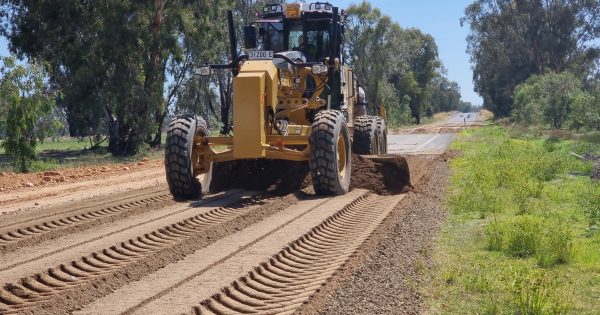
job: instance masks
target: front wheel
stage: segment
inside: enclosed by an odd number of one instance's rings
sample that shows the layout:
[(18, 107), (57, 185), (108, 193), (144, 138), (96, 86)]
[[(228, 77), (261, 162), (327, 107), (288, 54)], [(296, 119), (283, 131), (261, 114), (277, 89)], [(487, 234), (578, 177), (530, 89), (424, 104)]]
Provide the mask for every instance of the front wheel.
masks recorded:
[(195, 164), (193, 151), (194, 147), (194, 139), (196, 135), (207, 136), (208, 130), (206, 122), (201, 118), (194, 115), (181, 115), (176, 117), (171, 122), (167, 134), (165, 153), (165, 165), (166, 177), (169, 189), (174, 198), (184, 200), (197, 198), (201, 196), (203, 191), (207, 191), (210, 181), (211, 172), (201, 175), (201, 180), (197, 179), (194, 169)]
[(322, 110), (315, 117), (309, 141), (311, 153), (310, 160), (310, 167), (313, 186), (316, 193), (320, 195), (341, 195), (345, 194), (349, 191), (351, 172), (351, 147), (347, 123), (341, 111), (333, 110)]

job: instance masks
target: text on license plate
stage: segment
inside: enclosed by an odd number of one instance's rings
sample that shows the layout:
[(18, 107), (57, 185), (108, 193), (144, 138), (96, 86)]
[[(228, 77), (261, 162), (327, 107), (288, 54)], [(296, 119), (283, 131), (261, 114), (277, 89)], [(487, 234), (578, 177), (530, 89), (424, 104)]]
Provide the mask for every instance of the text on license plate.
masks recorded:
[(273, 51), (250, 51), (249, 54), (249, 59), (254, 60), (269, 60), (273, 59)]

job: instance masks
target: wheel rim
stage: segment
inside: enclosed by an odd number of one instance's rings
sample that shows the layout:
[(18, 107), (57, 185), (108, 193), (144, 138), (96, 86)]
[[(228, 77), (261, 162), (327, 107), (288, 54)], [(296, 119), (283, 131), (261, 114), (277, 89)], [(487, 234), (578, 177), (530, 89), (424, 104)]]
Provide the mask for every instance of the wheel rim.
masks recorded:
[(338, 170), (340, 178), (344, 178), (346, 170), (346, 162), (347, 156), (346, 143), (344, 138), (341, 133), (338, 137), (337, 146), (337, 150)]

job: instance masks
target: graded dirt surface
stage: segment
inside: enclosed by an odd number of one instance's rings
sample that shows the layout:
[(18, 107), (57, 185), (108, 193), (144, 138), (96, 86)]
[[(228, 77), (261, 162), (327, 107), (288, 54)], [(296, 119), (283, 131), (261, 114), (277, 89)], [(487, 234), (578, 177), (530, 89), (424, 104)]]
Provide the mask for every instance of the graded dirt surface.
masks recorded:
[[(136, 163), (118, 164), (94, 167), (65, 169), (60, 171), (24, 174), (4, 173), (0, 177), (0, 215), (12, 212), (18, 211), (39, 209), (69, 203), (73, 203), (88, 199), (107, 196), (116, 193), (166, 185), (163, 165), (163, 161), (155, 160), (137, 162)], [(52, 180), (43, 180), (50, 177)]]
[(434, 148), (427, 144), (428, 138), (415, 138), (418, 151), (391, 146), (395, 151), (386, 162), (358, 156), (353, 157), (352, 191), (342, 196), (314, 196), (307, 163), (239, 164), (221, 165), (211, 193), (200, 200), (177, 202), (168, 194), (162, 160), (28, 175), (3, 174), (0, 181), (4, 188), (0, 198), (0, 314), (148, 314), (325, 313), (338, 314), (419, 313), (423, 298), (419, 290), (423, 279), (421, 271), (429, 265), (431, 244), (445, 215), (439, 201), (447, 184), (449, 154), (443, 154), (452, 138), (440, 138)]
[(365, 241), (353, 258), (296, 314), (420, 314), (423, 309), (424, 293), (427, 281), (427, 270), (432, 267), (433, 245), (446, 214), (442, 199), (448, 185), (449, 169), (447, 156), (439, 156), (433, 159), (427, 158), (423, 159), (413, 158), (413, 165), (425, 167), (429, 170), (414, 181), (415, 189), (407, 194), (369, 239)]

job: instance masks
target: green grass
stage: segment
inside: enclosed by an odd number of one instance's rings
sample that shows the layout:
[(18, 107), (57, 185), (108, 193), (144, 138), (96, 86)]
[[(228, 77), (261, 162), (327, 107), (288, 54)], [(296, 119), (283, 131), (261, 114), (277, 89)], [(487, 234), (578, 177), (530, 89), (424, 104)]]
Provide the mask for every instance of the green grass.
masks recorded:
[[(54, 141), (48, 139), (41, 143), (36, 146), (36, 151), (39, 153), (45, 151), (51, 150), (64, 151), (73, 151), (84, 150), (90, 148), (91, 146), (88, 140), (84, 139), (71, 138), (63, 137), (65, 138), (60, 138)], [(4, 155), (5, 153), (4, 147), (0, 146), (0, 155)], [(100, 146), (106, 148), (106, 142)]]
[(592, 165), (579, 160), (569, 153), (600, 152), (600, 145), (586, 139), (566, 139), (550, 134), (531, 134), (493, 126), (464, 131), (453, 146), (463, 154), (451, 162), (453, 172), (451, 189), (446, 202), (451, 213), (443, 228), (439, 242), (430, 294), (428, 314), (597, 314), (600, 307), (600, 232), (597, 227), (600, 219), (600, 184), (583, 175), (591, 173)]
[[(30, 172), (41, 172), (49, 170), (56, 170), (64, 168), (131, 162), (138, 161), (143, 157), (147, 157), (152, 159), (161, 158), (163, 154), (164, 150), (152, 150), (129, 157), (115, 157), (107, 151), (107, 142), (103, 143), (97, 148), (93, 150), (88, 150), (91, 146), (87, 139), (81, 140), (74, 138), (62, 138), (58, 141), (52, 141), (49, 139), (35, 146), (39, 156), (38, 161), (33, 161)], [(4, 150), (0, 145), (0, 171), (14, 171), (10, 158), (6, 156)]]

